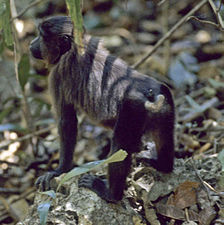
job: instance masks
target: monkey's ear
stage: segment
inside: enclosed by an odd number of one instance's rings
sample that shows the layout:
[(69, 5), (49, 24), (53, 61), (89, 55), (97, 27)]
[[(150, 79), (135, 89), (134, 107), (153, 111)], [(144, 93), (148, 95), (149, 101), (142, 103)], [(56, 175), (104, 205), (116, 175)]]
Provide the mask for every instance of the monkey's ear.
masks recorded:
[(72, 41), (71, 37), (70, 37), (66, 35), (62, 35), (64, 36), (60, 36), (59, 39), (59, 43), (60, 51), (61, 55), (65, 53), (71, 49), (71, 43)]

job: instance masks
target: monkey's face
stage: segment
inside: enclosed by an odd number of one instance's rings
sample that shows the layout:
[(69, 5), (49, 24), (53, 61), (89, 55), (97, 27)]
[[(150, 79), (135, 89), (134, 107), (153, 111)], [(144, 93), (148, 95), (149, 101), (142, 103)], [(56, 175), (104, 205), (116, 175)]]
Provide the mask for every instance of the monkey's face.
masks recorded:
[(73, 25), (70, 18), (65, 16), (57, 16), (48, 19), (42, 22), (38, 27), (39, 32), (39, 36), (34, 39), (31, 43), (30, 46), (30, 50), (34, 58), (45, 60), (46, 62), (50, 64), (54, 64), (58, 62), (61, 56), (70, 50), (73, 40)]

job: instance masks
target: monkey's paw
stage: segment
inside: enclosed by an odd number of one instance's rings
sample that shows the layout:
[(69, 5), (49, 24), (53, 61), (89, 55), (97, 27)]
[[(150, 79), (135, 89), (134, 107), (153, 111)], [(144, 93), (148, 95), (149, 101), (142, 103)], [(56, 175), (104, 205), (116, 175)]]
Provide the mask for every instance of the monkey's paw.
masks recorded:
[(90, 174), (87, 174), (83, 175), (79, 180), (79, 184), (78, 182), (79, 187), (84, 187), (89, 189), (97, 193), (98, 192), (102, 193), (103, 192), (109, 188), (107, 188), (107, 184), (106, 180), (103, 180), (96, 176)]
[(38, 178), (35, 183), (36, 188), (40, 190), (41, 191), (46, 191), (50, 189), (51, 187), (50, 183), (51, 183), (50, 181), (55, 177), (60, 175), (61, 174), (56, 171), (51, 171), (49, 172), (48, 172), (45, 174), (39, 177)]
[(111, 197), (110, 192), (108, 187), (108, 183), (106, 179), (102, 179), (96, 176), (89, 174), (85, 174), (79, 179), (78, 186), (80, 187), (84, 187), (89, 189), (96, 193), (97, 195), (108, 202), (117, 202), (116, 200)]

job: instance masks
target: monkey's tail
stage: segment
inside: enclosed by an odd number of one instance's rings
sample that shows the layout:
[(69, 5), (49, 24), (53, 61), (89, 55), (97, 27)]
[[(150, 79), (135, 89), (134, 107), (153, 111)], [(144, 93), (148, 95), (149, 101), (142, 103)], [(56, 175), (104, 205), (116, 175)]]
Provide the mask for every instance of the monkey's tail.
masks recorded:
[(156, 100), (155, 102), (147, 101), (146, 101), (144, 105), (146, 109), (154, 113), (156, 113), (160, 112), (164, 104), (165, 99), (164, 95), (160, 94), (157, 97), (156, 95)]

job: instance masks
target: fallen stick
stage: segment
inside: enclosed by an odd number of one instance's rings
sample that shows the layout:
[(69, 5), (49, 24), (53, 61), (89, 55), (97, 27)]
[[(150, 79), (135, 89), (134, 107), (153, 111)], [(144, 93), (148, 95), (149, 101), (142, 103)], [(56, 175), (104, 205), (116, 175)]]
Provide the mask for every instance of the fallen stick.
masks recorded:
[(204, 113), (206, 110), (218, 103), (218, 101), (219, 101), (217, 97), (213, 97), (213, 98), (207, 101), (203, 104), (200, 106), (200, 110), (196, 110), (194, 109), (182, 117), (178, 119), (178, 122), (188, 122), (193, 120)]

